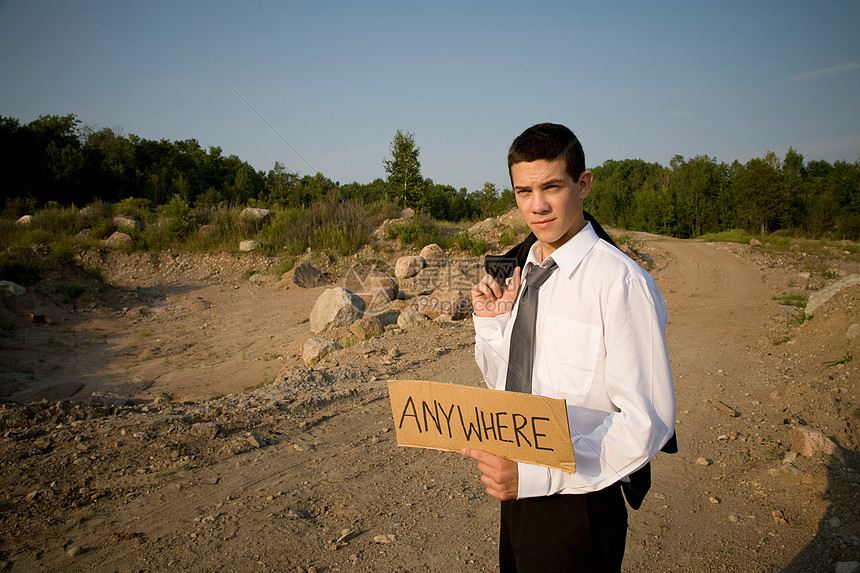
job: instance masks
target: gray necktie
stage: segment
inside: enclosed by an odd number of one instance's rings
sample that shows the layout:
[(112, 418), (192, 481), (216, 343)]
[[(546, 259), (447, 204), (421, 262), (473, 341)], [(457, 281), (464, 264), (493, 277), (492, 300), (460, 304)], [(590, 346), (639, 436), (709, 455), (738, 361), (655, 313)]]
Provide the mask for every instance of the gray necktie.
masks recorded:
[(539, 289), (557, 267), (556, 263), (550, 259), (550, 264), (545, 267), (541, 266), (534, 266), (529, 270), (521, 296), (517, 315), (512, 330), (505, 390), (530, 394), (532, 390), (532, 377), (534, 362), (536, 321)]

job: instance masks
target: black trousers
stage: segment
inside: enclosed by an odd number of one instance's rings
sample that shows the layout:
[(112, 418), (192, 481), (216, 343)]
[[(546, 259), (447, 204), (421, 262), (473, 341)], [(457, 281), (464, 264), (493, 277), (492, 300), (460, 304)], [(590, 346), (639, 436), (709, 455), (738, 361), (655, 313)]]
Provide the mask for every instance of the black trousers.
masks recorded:
[(623, 558), (627, 531), (627, 510), (619, 482), (600, 491), (573, 495), (562, 495), (506, 501), (501, 503), (500, 573), (607, 572), (619, 572)]

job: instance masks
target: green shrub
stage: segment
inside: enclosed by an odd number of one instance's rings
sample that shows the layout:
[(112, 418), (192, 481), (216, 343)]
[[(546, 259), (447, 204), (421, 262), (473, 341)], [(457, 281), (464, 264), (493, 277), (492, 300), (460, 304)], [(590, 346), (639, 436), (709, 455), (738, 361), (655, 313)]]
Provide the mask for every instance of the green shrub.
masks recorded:
[(153, 212), (153, 204), (150, 199), (130, 197), (121, 201), (114, 206), (114, 211), (119, 214), (142, 221), (146, 221)]
[(401, 243), (418, 247), (422, 247), (434, 243), (438, 244), (441, 248), (447, 248), (450, 244), (450, 240), (446, 237), (441, 229), (435, 221), (423, 215), (416, 215), (402, 222), (399, 221), (388, 223), (385, 228), (386, 237), (390, 239), (398, 239)]
[(51, 205), (34, 214), (33, 226), (37, 229), (42, 230), (56, 237), (63, 236), (74, 236), (83, 228), (84, 220), (75, 207), (60, 207), (55, 205)]
[(507, 227), (502, 232), (499, 239), (499, 243), (504, 246), (509, 246), (513, 244), (516, 240), (517, 236), (517, 232), (513, 228)]
[(82, 284), (72, 283), (74, 284), (62, 285), (57, 287), (58, 294), (62, 295), (65, 301), (68, 302), (75, 300), (81, 296), (85, 292), (86, 288)]
[(742, 229), (732, 229), (716, 233), (707, 233), (700, 236), (699, 238), (705, 241), (712, 242), (732, 242), (745, 244), (749, 244), (751, 238), (755, 238), (746, 231)]
[(25, 286), (30, 286), (36, 283), (40, 278), (39, 268), (34, 254), (28, 247), (20, 246), (6, 249), (4, 252), (0, 253), (0, 280), (7, 280)]
[(772, 297), (772, 300), (777, 301), (783, 305), (798, 307), (805, 307), (808, 299), (808, 294), (804, 293), (792, 293), (790, 294), (784, 294), (780, 296), (776, 296)]
[(164, 228), (168, 235), (177, 240), (185, 237), (192, 228), (191, 208), (187, 201), (177, 194), (174, 194), (170, 201), (160, 207), (160, 213), (164, 220)]
[(278, 211), (270, 222), (264, 225), (259, 234), (263, 242), (296, 257), (309, 248), (346, 255), (356, 251), (366, 242), (367, 236), (371, 228), (361, 204), (347, 204), (330, 196), (317, 199), (306, 209), (294, 207)]
[(50, 250), (50, 258), (55, 264), (66, 265), (73, 265), (77, 263), (76, 259), (77, 251), (75, 247), (67, 241), (59, 240), (61, 241), (55, 241), (49, 244)]

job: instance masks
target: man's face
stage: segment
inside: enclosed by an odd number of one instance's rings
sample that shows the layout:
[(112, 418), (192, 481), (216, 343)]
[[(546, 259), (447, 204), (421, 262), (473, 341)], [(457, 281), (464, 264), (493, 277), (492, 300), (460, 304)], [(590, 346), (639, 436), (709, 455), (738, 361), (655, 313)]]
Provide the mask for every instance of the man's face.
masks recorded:
[(512, 165), (510, 170), (513, 187), (518, 207), (526, 222), (541, 244), (541, 259), (545, 258), (581, 230), (585, 224), (582, 208), (582, 201), (590, 193), (592, 174), (588, 169), (582, 173), (578, 182), (573, 180), (566, 170), (565, 160), (552, 161), (539, 160), (531, 162), (523, 162)]

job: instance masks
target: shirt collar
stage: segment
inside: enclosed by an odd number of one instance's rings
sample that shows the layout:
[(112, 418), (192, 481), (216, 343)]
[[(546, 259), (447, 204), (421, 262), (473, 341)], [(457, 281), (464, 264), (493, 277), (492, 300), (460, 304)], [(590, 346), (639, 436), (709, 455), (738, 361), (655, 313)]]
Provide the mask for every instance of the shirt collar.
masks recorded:
[[(559, 267), (559, 271), (570, 277), (585, 256), (592, 249), (599, 239), (594, 231), (590, 222), (586, 222), (585, 226), (573, 237), (552, 253), (549, 258), (553, 259)], [(530, 263), (536, 265), (540, 265), (538, 255), (540, 247), (540, 243), (536, 241), (529, 251), (526, 261), (526, 267)]]

